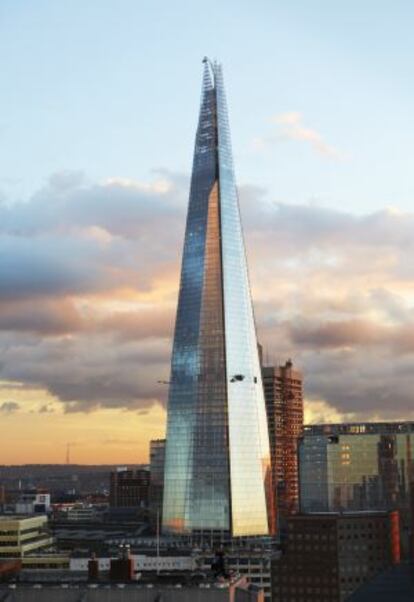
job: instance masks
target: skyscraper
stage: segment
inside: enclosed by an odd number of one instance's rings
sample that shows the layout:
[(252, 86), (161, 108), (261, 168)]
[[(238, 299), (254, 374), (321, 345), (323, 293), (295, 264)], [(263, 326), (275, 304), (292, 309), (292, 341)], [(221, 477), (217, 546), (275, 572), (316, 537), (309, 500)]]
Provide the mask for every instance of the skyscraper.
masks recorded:
[(267, 506), (271, 492), (271, 477), (268, 432), (255, 328), (233, 165), (228, 121), (221, 65), (205, 59), (201, 104), (195, 143), (192, 175), (172, 357), (168, 410), (163, 512), (163, 532), (178, 534), (220, 532), (235, 536), (265, 535), (269, 533)]

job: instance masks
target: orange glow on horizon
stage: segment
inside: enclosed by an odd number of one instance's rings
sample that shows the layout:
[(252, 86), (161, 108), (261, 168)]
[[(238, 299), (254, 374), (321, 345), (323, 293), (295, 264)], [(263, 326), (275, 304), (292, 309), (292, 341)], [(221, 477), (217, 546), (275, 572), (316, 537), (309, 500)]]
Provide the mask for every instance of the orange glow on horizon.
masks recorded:
[(65, 464), (67, 443), (71, 443), (70, 460), (72, 464), (126, 464), (147, 463), (149, 459), (149, 440), (155, 438), (164, 438), (166, 411), (158, 404), (140, 411), (120, 409), (101, 409), (88, 413), (64, 413), (64, 405), (46, 391), (39, 389), (27, 389), (19, 383), (7, 383), (3, 381), (0, 385), (0, 406), (6, 401), (18, 404), (17, 411), (1, 412), (2, 434), (0, 442), (0, 453), (1, 463), (11, 465), (45, 463)]

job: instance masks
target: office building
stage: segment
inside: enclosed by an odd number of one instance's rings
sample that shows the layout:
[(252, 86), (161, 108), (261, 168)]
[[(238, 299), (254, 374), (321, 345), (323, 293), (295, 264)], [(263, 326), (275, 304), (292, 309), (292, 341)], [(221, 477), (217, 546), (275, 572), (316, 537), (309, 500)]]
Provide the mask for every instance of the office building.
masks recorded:
[(283, 555), (272, 563), (272, 599), (281, 602), (343, 602), (358, 588), (377, 574), (400, 561), (399, 538), (399, 521), (398, 512), (365, 512), (344, 514), (339, 513), (296, 515), (288, 518), (288, 535)]
[(298, 442), (303, 433), (304, 410), (303, 405), (303, 380), (301, 372), (293, 368), (292, 360), (288, 360), (283, 366), (262, 366), (262, 373), (268, 424), (271, 456), (273, 486), (276, 490), (276, 500), (279, 523), (283, 523), (286, 517), (299, 510)]
[(47, 549), (53, 544), (54, 540), (48, 529), (47, 516), (27, 517), (3, 515), (0, 518), (0, 558), (22, 558), (30, 554), (38, 553)]
[(312, 425), (304, 427), (304, 435), (299, 444), (300, 506), (302, 512), (329, 511), (389, 510), (398, 509), (400, 513), (403, 553), (404, 557), (408, 556), (410, 544), (413, 540), (412, 529), (413, 503), (414, 461), (414, 422), (370, 423)]
[(205, 59), (201, 106), (195, 144), (193, 167), (173, 346), (169, 392), (163, 506), (163, 533), (168, 534), (190, 534), (209, 537), (211, 533), (235, 536), (263, 536), (269, 533), (267, 505), (272, 493), (269, 445), (266, 415), (254, 320), (233, 166), (229, 129), (221, 65)]
[(147, 508), (148, 504), (149, 489), (150, 483), (150, 474), (148, 470), (142, 469), (135, 469), (119, 468), (115, 471), (111, 472), (110, 479), (110, 494), (109, 501), (111, 507), (118, 508), (136, 507), (137, 508)]

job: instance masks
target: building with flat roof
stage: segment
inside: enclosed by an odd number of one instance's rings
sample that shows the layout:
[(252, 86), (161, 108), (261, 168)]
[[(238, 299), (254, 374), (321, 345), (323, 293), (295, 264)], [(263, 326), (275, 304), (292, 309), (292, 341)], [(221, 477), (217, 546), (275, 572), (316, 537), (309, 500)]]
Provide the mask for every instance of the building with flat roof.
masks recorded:
[(39, 489), (32, 489), (30, 490), (25, 490), (21, 492), (16, 502), (15, 507), (16, 514), (20, 515), (23, 514), (45, 514), (49, 512), (51, 507), (51, 498), (49, 490)]
[(401, 530), (404, 555), (408, 556), (411, 541), (413, 541), (412, 519), (414, 512), (414, 422), (383, 423), (327, 424), (305, 426), (303, 436), (299, 443), (300, 508), (302, 512), (381, 510), (399, 509), (401, 518)]
[(109, 502), (111, 507), (125, 507), (147, 508), (149, 496), (150, 476), (150, 472), (145, 469), (135, 469), (119, 468), (115, 471), (111, 472), (110, 479), (110, 489)]
[(282, 556), (272, 562), (272, 600), (284, 602), (343, 602), (356, 589), (375, 575), (400, 561), (399, 536), (399, 518), (397, 512), (364, 512), (360, 513), (329, 513), (299, 514), (288, 518), (288, 532)]
[(54, 539), (51, 535), (48, 529), (48, 522), (46, 516), (12, 516), (4, 515), (0, 517), (0, 558), (22, 558), (31, 554), (46, 550), (54, 543)]

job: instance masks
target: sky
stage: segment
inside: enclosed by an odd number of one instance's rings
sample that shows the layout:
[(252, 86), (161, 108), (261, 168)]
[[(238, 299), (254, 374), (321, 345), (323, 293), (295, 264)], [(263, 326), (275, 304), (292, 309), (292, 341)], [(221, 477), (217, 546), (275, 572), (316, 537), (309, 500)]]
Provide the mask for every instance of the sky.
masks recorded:
[(1, 0), (0, 11), (0, 463), (65, 462), (67, 443), (71, 444), (71, 461), (82, 463), (134, 463), (148, 460), (148, 440), (165, 435), (166, 387), (157, 382), (168, 377), (192, 155), (200, 94), (203, 55), (223, 62), (237, 177), (259, 337), (269, 363), (291, 359), (304, 373), (307, 421), (414, 419), (414, 170), (414, 122), (411, 116), (414, 99), (412, 71), (414, 5), (408, 1), (256, 0), (195, 1), (125, 0)]

